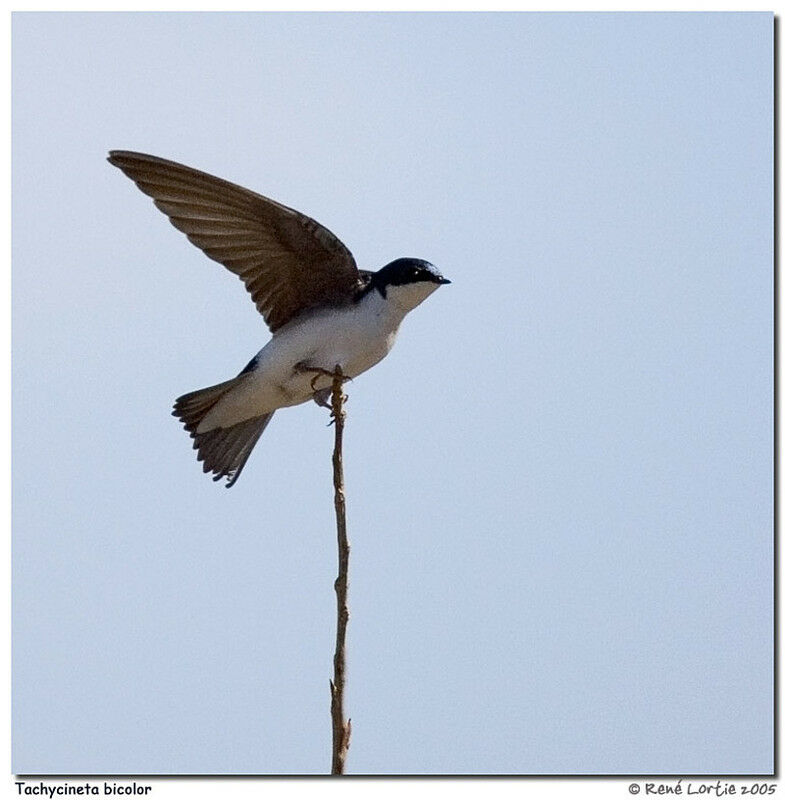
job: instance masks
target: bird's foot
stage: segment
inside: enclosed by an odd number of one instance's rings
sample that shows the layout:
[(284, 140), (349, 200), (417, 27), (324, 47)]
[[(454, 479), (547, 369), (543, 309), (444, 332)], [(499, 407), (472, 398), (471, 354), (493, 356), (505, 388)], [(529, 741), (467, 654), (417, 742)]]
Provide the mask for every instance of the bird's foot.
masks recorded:
[(316, 381), (321, 377), (328, 377), (331, 381), (340, 380), (341, 383), (352, 380), (352, 378), (344, 374), (340, 365), (336, 365), (333, 371), (318, 367), (311, 366), (303, 363), (299, 363), (295, 365), (294, 370), (300, 373), (315, 373), (311, 381), (311, 387), (315, 393), (319, 391), (315, 386)]
[[(315, 391), (313, 398), (314, 402), (319, 406), (329, 410), (331, 419), (327, 426), (334, 424), (335, 420), (335, 414), (332, 402), (332, 388), (330, 387)], [(348, 396), (344, 395), (343, 396), (342, 402), (344, 406), (348, 401)]]
[[(334, 424), (336, 419), (335, 409), (332, 402), (333, 389), (333, 385), (320, 389), (316, 389), (316, 381), (321, 377), (326, 377), (330, 378), (332, 385), (336, 380), (340, 381), (341, 387), (344, 382), (353, 380), (352, 378), (344, 374), (340, 366), (336, 365), (334, 371), (327, 370), (320, 367), (315, 367), (300, 363), (294, 366), (295, 371), (302, 373), (315, 373), (311, 381), (311, 387), (314, 393), (313, 398), (314, 402), (321, 407), (329, 409), (331, 420), (327, 426)], [(347, 402), (348, 397), (342, 393), (342, 404)]]

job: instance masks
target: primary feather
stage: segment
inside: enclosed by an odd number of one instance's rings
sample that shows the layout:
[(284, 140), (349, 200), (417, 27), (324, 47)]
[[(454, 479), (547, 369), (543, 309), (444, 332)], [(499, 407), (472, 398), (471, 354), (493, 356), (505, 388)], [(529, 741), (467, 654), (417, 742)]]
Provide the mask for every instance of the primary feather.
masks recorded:
[(327, 305), (341, 306), (350, 302), (363, 281), (351, 252), (333, 233), (310, 217), (242, 187), (187, 166), (146, 154), (118, 150), (110, 152), (108, 160), (134, 181), (141, 191), (153, 198), (155, 204), (188, 239), (208, 256), (239, 276), (268, 325), (273, 332), (307, 309)]

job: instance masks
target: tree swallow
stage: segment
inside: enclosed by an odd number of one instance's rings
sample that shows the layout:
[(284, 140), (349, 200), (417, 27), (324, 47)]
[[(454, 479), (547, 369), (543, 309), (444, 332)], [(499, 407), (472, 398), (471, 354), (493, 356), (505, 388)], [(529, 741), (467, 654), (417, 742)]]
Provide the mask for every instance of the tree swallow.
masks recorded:
[(431, 264), (421, 259), (399, 258), (376, 272), (359, 270), (349, 249), (332, 233), (316, 221), (288, 207), (239, 186), (175, 162), (136, 152), (110, 151), (108, 161), (122, 170), (196, 247), (240, 277), (270, 329), (272, 338), (234, 379), (178, 397), (173, 413), (190, 433), (205, 473), (212, 472), (214, 480), (227, 479), (227, 489), (236, 482), (251, 452), (276, 410), (313, 400), (327, 406), (334, 371), (352, 379), (372, 367), (391, 351), (401, 320), (441, 285), (451, 283)]

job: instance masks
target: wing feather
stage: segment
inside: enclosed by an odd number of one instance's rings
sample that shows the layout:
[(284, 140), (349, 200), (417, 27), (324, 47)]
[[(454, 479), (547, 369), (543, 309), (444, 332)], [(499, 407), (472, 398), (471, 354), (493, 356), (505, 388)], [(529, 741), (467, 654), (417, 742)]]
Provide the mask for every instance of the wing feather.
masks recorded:
[(155, 206), (169, 217), (171, 223), (208, 256), (240, 277), (270, 329), (274, 331), (302, 312), (315, 306), (348, 304), (363, 281), (352, 254), (338, 238), (318, 222), (277, 202), (239, 186), (186, 166), (149, 155), (127, 151), (111, 151), (108, 160), (134, 181), (142, 192), (153, 198)]

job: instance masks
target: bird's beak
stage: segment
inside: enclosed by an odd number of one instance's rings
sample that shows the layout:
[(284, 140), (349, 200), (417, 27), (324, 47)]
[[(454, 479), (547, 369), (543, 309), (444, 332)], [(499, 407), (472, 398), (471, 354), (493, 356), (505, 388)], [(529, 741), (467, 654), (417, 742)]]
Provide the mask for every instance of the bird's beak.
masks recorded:
[(451, 284), (450, 283), (452, 282), (450, 280), (441, 276), (440, 275), (436, 282), (441, 285)]

